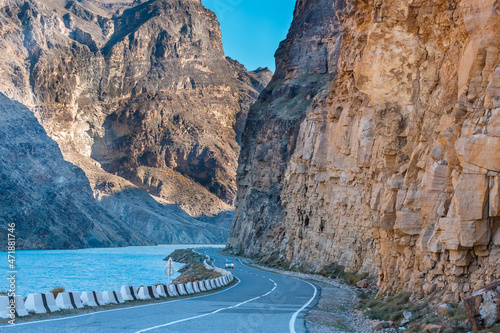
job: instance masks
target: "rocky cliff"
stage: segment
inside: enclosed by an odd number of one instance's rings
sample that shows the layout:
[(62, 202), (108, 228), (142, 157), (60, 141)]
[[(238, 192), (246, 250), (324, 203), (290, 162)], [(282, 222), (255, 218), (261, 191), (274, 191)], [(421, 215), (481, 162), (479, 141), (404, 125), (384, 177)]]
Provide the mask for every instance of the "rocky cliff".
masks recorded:
[[(233, 249), (296, 265), (305, 263), (315, 270), (330, 262), (342, 264), (349, 270), (365, 271), (378, 276), (382, 293), (410, 290), (418, 296), (441, 295), (450, 300), (460, 300), (472, 290), (500, 277), (500, 222), (498, 210), (499, 194), (500, 151), (498, 127), (500, 104), (500, 2), (493, 0), (471, 1), (415, 1), (393, 0), (367, 2), (363, 1), (298, 0), (290, 33), (276, 54), (278, 69), (270, 85), (250, 112), (238, 172), (238, 195), (236, 215), (228, 246)], [(326, 75), (322, 85), (317, 75)], [(319, 84), (308, 87), (311, 81)]]
[[(62, 0), (7, 0), (0, 2), (0, 91), (30, 108), (48, 133), (59, 145), (65, 159), (84, 170), (96, 196), (110, 212), (157, 242), (184, 241), (223, 241), (228, 231), (227, 223), (236, 193), (235, 176), (240, 137), (249, 107), (267, 81), (268, 76), (246, 71), (242, 65), (224, 56), (220, 30), (215, 14), (203, 7), (200, 0), (135, 0), (90, 0), (84, 1)], [(206, 226), (206, 236), (194, 236), (189, 225)], [(173, 228), (180, 220), (187, 229)]]
[[(83, 170), (64, 160), (57, 144), (48, 136), (31, 111), (21, 104), (12, 101), (0, 92), (0, 202), (2, 206), (0, 210), (0, 236), (6, 241), (9, 224), (14, 223), (14, 231), (8, 232), (14, 235), (17, 248), (70, 248), (139, 245), (147, 245), (153, 243), (111, 214), (94, 199), (90, 185)], [(6, 251), (8, 243), (2, 240), (0, 247), (1, 251)]]

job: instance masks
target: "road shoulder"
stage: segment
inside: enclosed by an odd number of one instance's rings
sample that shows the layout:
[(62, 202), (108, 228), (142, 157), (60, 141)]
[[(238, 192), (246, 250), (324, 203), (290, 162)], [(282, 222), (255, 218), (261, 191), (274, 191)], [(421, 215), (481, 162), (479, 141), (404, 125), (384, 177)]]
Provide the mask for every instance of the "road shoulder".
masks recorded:
[(254, 263), (251, 259), (239, 257), (242, 263), (251, 267), (265, 271), (296, 278), (313, 283), (319, 291), (315, 299), (303, 312), (306, 327), (308, 332), (313, 333), (359, 332), (364, 333), (372, 332), (371, 326), (374, 323), (366, 317), (362, 312), (356, 309), (358, 302), (358, 296), (355, 288), (348, 285), (339, 280), (326, 278), (322, 276), (282, 270), (264, 266)]

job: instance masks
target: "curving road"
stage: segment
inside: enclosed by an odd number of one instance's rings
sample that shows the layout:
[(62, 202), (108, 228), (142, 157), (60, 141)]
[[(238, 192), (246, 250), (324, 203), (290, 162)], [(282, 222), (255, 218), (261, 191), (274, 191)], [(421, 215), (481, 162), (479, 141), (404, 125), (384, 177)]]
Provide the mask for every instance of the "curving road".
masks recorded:
[[(233, 275), (238, 278), (237, 284), (216, 293), (160, 303), (103, 311), (88, 314), (68, 316), (36, 322), (20, 323), (14, 326), (0, 326), (0, 332), (21, 332), (52, 333), (59, 332), (84, 333), (97, 332), (101, 333), (112, 332), (187, 332), (191, 333), (232, 332), (244, 333), (249, 332), (267, 333), (294, 332), (306, 332), (303, 316), (311, 306), (316, 303), (318, 295), (316, 287), (309, 283), (298, 279), (261, 271), (244, 265), (237, 259), (231, 258), (235, 264)], [(214, 265), (224, 267), (226, 257), (215, 253), (214, 249), (200, 251), (215, 259)]]

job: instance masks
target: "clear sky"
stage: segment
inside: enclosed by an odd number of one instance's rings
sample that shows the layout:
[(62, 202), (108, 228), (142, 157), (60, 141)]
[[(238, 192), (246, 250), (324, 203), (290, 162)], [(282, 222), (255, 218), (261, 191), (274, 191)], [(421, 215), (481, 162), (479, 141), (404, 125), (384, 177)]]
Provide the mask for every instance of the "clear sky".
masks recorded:
[(274, 73), (275, 67), (274, 54), (280, 43), (285, 38), (291, 23), (296, 0), (202, 0), (203, 5), (215, 12), (221, 25), (224, 48), (226, 55), (244, 64), (247, 69), (251, 70), (261, 67), (269, 67)]

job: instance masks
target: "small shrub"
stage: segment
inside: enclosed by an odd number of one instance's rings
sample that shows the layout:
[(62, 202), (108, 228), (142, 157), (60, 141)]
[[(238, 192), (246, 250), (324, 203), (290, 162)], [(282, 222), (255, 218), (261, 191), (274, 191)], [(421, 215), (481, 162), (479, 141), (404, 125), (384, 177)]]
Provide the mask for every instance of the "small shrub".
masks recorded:
[(422, 321), (422, 323), (427, 324), (432, 324), (437, 322), (438, 320), (438, 318), (432, 315), (428, 315), (430, 316), (426, 316)]
[(454, 308), (450, 310), (448, 314), (450, 322), (451, 321), (462, 321), (466, 320), (468, 316), (467, 314), (467, 310), (463, 307), (458, 307), (460, 308)]
[(334, 262), (326, 265), (321, 269), (317, 273), (326, 277), (332, 278), (336, 278), (345, 280), (348, 284), (352, 285), (356, 285), (360, 281), (369, 277), (369, 274), (365, 272), (359, 275), (357, 271), (351, 272), (346, 272), (344, 266)]
[(364, 291), (362, 291), (358, 294), (358, 298), (362, 300), (366, 300), (370, 299), (370, 295)]
[(371, 308), (376, 306), (376, 305), (380, 304), (380, 301), (379, 301), (375, 299), (372, 299), (366, 303), (367, 307)]
[(403, 314), (403, 310), (399, 310), (395, 312), (394, 312), (389, 315), (389, 320), (392, 321), (398, 321), (402, 319), (404, 315)]
[(61, 293), (65, 291), (65, 288), (63, 287), (57, 287), (53, 289), (49, 292), (52, 293), (54, 296), (55, 299), (57, 297), (59, 293)]
[(402, 293), (395, 296), (390, 296), (383, 300), (371, 299), (361, 306), (361, 308), (368, 309), (365, 314), (370, 318), (376, 320), (381, 320), (398, 322), (404, 318), (403, 313), (405, 311), (410, 311), (415, 305), (408, 302), (411, 296), (411, 293)]
[(491, 333), (500, 333), (500, 324), (498, 324), (490, 328), (480, 331), (478, 332), (482, 333), (484, 332)]
[(349, 273), (345, 276), (345, 280), (348, 284), (352, 285), (356, 285), (360, 280), (358, 276), (356, 276), (356, 274)]
[(378, 308), (371, 308), (370, 310), (366, 311), (366, 315), (371, 319), (376, 320), (384, 320), (385, 315), (381, 312), (380, 312)]

